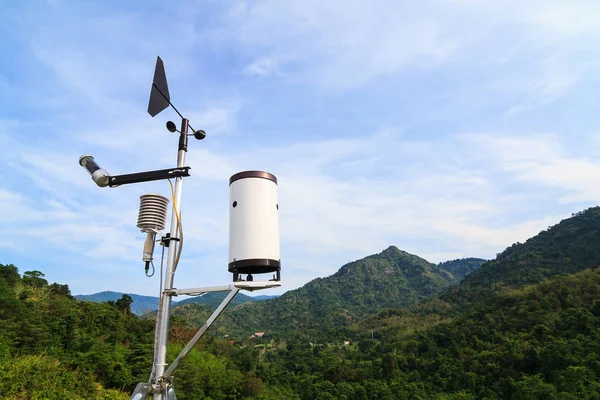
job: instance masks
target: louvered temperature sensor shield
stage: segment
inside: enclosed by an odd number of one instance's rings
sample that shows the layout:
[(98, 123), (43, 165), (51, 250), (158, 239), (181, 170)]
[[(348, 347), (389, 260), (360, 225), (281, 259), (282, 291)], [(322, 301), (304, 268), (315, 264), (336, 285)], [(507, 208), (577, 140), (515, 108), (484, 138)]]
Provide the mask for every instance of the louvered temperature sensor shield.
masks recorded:
[(169, 199), (161, 195), (153, 194), (148, 194), (140, 196), (140, 205), (138, 217), (137, 226), (143, 232), (156, 232), (164, 230), (166, 226)]
[(166, 227), (169, 199), (163, 196), (155, 194), (148, 194), (140, 196), (140, 205), (137, 226), (143, 232), (148, 233), (144, 245), (142, 261), (145, 263), (146, 275), (148, 271), (149, 266), (152, 261), (155, 243), (155, 236), (159, 231), (163, 231)]

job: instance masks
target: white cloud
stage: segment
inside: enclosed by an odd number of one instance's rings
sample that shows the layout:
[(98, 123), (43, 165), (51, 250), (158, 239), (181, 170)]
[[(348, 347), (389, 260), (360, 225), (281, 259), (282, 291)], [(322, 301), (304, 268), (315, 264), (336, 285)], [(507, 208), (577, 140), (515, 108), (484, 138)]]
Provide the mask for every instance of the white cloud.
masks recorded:
[[(216, 40), (240, 41), (243, 45), (241, 51), (252, 59), (243, 71), (250, 74), (265, 75), (277, 73), (335, 88), (355, 87), (380, 76), (388, 76), (407, 67), (428, 68), (458, 60), (488, 68), (503, 63), (520, 54), (514, 52), (520, 45), (506, 45), (502, 42), (515, 40), (499, 33), (508, 30), (520, 34), (520, 40), (525, 40), (530, 53), (532, 49), (544, 51), (549, 47), (568, 51), (576, 39), (579, 44), (582, 34), (598, 37), (598, 4), (593, 2), (570, 3), (541, 1), (521, 2), (514, 1), (502, 2), (425, 1), (420, 3), (388, 1), (374, 3), (366, 0), (324, 2), (310, 1), (285, 1), (236, 1), (225, 17), (223, 23), (214, 33)], [(574, 72), (568, 69), (559, 74), (553, 74), (538, 84), (542, 91), (556, 92), (572, 84)], [(552, 69), (553, 61), (544, 55), (544, 65), (539, 67), (543, 73), (549, 64)], [(489, 53), (490, 45), (495, 49)]]
[(366, 1), (332, 2), (298, 1), (280, 2), (267, 0), (255, 2), (238, 2), (232, 7), (224, 22), (226, 28), (217, 30), (215, 34), (218, 38), (229, 37), (245, 44), (252, 60), (244, 71), (259, 75), (267, 75), (277, 71), (285, 74), (294, 69), (294, 64), (299, 63), (309, 66), (305, 72), (307, 78), (314, 77), (323, 84), (337, 86), (352, 86), (365, 82), (378, 75), (391, 73), (406, 65), (414, 65), (419, 61), (435, 62), (448, 56), (454, 49), (453, 38), (446, 37), (421, 8), (395, 2), (380, 3), (376, 6)]
[(264, 56), (266, 57), (261, 57), (255, 60), (250, 64), (244, 68), (243, 73), (249, 75), (268, 76), (276, 74), (280, 74), (279, 68), (284, 64), (284, 60), (280, 57), (274, 56)]
[(553, 135), (548, 135), (530, 138), (500, 138), (490, 135), (477, 135), (470, 138), (477, 143), (479, 151), (485, 152), (490, 158), (498, 169), (509, 172), (518, 180), (537, 185), (560, 189), (560, 194), (557, 200), (568, 204), (597, 203), (600, 199), (600, 162), (594, 159), (568, 155), (561, 148), (561, 144)]

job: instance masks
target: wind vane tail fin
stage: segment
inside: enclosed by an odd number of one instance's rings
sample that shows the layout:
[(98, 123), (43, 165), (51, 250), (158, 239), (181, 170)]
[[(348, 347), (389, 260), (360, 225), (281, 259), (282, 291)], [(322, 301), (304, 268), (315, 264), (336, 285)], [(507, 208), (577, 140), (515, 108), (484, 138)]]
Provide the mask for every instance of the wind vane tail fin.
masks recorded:
[(153, 117), (162, 111), (170, 105), (170, 98), (164, 66), (164, 64), (160, 56), (157, 56), (156, 64), (153, 81), (148, 107), (148, 113)]

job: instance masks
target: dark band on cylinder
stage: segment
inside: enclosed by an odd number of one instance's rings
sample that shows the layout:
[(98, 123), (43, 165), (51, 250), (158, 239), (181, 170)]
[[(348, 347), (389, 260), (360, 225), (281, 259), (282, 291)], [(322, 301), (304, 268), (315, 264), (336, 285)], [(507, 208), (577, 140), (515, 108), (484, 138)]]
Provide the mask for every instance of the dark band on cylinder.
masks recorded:
[(280, 271), (281, 267), (281, 263), (277, 260), (267, 259), (249, 259), (245, 260), (234, 261), (228, 264), (228, 268), (229, 272), (235, 272), (245, 274), (257, 274)]
[(241, 179), (248, 178), (260, 178), (270, 180), (277, 184), (277, 179), (274, 175), (264, 171), (244, 171), (235, 174), (231, 177), (229, 183), (230, 185), (234, 182)]

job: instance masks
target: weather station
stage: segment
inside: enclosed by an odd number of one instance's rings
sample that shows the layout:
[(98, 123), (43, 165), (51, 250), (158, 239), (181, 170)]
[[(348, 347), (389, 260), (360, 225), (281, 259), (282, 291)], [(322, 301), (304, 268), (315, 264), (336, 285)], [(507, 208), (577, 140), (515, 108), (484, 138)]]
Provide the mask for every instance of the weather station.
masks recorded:
[[(181, 205), (183, 178), (190, 176), (190, 167), (185, 165), (185, 156), (188, 149), (188, 137), (192, 136), (199, 141), (206, 137), (206, 131), (193, 129), (188, 119), (183, 116), (171, 102), (163, 61), (157, 57), (147, 113), (154, 117), (170, 106), (181, 119), (180, 130), (172, 120), (165, 124), (170, 132), (179, 134), (177, 153), (177, 166), (172, 168), (112, 176), (98, 164), (91, 155), (80, 156), (79, 163), (87, 171), (98, 186), (115, 188), (121, 185), (168, 179), (171, 191), (171, 199), (159, 194), (141, 195), (137, 226), (146, 236), (142, 256), (146, 275), (150, 277), (155, 273), (153, 258), (156, 243), (167, 249), (167, 262), (163, 275), (162, 260), (160, 271), (160, 297), (156, 320), (153, 367), (148, 382), (139, 383), (131, 396), (132, 400), (152, 399), (157, 400), (176, 400), (173, 373), (180, 363), (219, 316), (240, 290), (253, 291), (281, 286), (280, 273), (278, 182), (274, 174), (262, 171), (243, 171), (232, 175), (229, 181), (230, 194), (229, 215), (229, 247), (228, 270), (233, 275), (233, 283), (221, 286), (180, 289), (174, 287), (174, 278), (181, 255), (184, 240), (181, 216)], [(180, 295), (200, 296), (210, 292), (229, 291), (224, 299), (171, 364), (167, 365), (166, 361), (170, 314), (172, 297)], [(172, 202), (172, 212), (169, 232), (165, 232), (169, 202)], [(272, 279), (260, 280), (255, 275), (272, 274)], [(174, 186), (170, 179), (176, 180)]]

